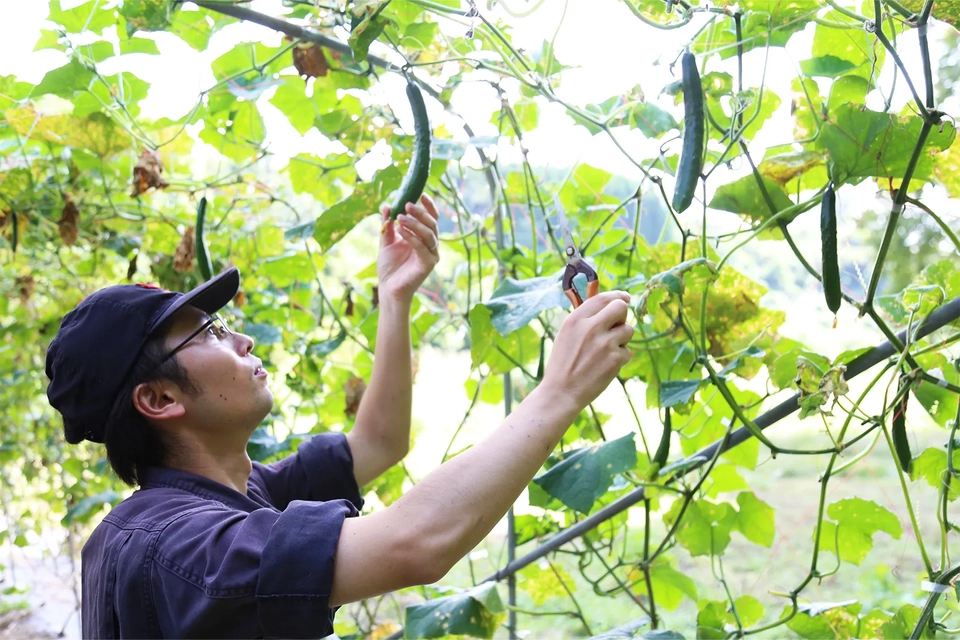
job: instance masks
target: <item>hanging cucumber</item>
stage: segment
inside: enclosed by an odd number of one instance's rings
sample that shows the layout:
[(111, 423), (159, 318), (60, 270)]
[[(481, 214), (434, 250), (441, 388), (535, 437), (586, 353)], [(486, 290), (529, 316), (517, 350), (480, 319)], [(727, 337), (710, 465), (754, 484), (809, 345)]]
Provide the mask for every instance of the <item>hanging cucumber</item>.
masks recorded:
[(406, 88), (406, 92), (413, 113), (415, 129), (415, 139), (413, 156), (408, 169), (401, 184), (398, 198), (390, 210), (390, 219), (393, 220), (404, 211), (407, 203), (418, 203), (427, 181), (430, 169), (430, 152), (431, 136), (429, 120), (420, 89), (415, 81), (409, 81)]
[(841, 303), (841, 288), (837, 249), (836, 196), (832, 181), (824, 192), (821, 204), (821, 237), (822, 259), (822, 283), (827, 306), (836, 315)]
[(677, 169), (677, 178), (672, 205), (678, 213), (686, 210), (692, 202), (697, 183), (702, 171), (703, 163), (703, 153), (705, 130), (703, 94), (701, 80), (694, 55), (686, 51), (681, 58), (684, 111), (683, 140), (681, 154)]
[(912, 465), (912, 459), (909, 442), (906, 432), (905, 417), (909, 392), (903, 389), (906, 384), (906, 376), (901, 376), (898, 387), (898, 392), (904, 392), (898, 403), (894, 406), (891, 433), (894, 449), (899, 461), (901, 469), (905, 472), (909, 473)]
[(658, 471), (665, 466), (669, 456), (670, 443), (672, 434), (672, 430), (671, 411), (669, 407), (665, 409), (665, 419), (660, 442), (653, 461)]
[(15, 254), (17, 249), (19, 236), (18, 228), (19, 224), (18, 219), (18, 215), (16, 211), (11, 211), (12, 231), (12, 242), (11, 240), (12, 253)]
[(211, 279), (213, 275), (213, 269), (204, 237), (204, 226), (206, 207), (206, 200), (203, 196), (198, 205), (195, 229), (195, 251), (197, 263), (202, 277), (205, 281)]

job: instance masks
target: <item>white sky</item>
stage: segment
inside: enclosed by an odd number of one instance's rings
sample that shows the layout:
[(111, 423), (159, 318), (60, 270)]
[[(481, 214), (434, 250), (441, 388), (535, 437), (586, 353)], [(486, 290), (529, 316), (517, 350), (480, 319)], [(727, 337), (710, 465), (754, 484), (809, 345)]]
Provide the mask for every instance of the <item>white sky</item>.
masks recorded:
[[(682, 115), (668, 96), (657, 97), (659, 89), (674, 79), (667, 66), (698, 27), (699, 20), (677, 31), (658, 31), (639, 22), (620, 0), (570, 0), (556, 43), (556, 57), (564, 64), (579, 67), (565, 72), (557, 95), (578, 105), (601, 101), (640, 84), (649, 100)], [(198, 93), (215, 82), (208, 64), (241, 41), (259, 40), (267, 44), (279, 44), (280, 35), (258, 25), (242, 24), (230, 26), (214, 35), (206, 52), (197, 52), (170, 33), (137, 34), (157, 40), (162, 56), (135, 54), (105, 61), (100, 67), (108, 74), (133, 69), (152, 85), (147, 99), (141, 103), (143, 117), (177, 116), (186, 112), (195, 102)], [(535, 165), (571, 166), (580, 160), (636, 179), (640, 175), (603, 134), (592, 138), (584, 128), (575, 126), (560, 105), (541, 103), (539, 128), (525, 137)], [(31, 51), (45, 22), (48, 10), (46, 1), (20, 2), (1, 0), (7, 20), (0, 21), (0, 74), (13, 74), (29, 82), (40, 82), (45, 72), (65, 63), (65, 56), (56, 50)], [(272, 89), (259, 101), (268, 129), (271, 151), (280, 155), (291, 155), (301, 151), (322, 152), (325, 143), (315, 130), (301, 137), (268, 102)], [(508, 18), (517, 47), (536, 52), (555, 32), (565, 5), (561, 0), (548, 0), (527, 19)], [(766, 85), (787, 103), (796, 62), (809, 56), (813, 28), (794, 36), (789, 50), (771, 48)], [(493, 89), (481, 83), (466, 83), (457, 90), (454, 106), (481, 136), (495, 133), (489, 117), (498, 107)], [(768, 124), (755, 144), (774, 144), (792, 140), (792, 126), (787, 109), (782, 109)], [(619, 131), (618, 136), (636, 158), (649, 157), (660, 142), (644, 139), (638, 131)], [(759, 86), (763, 65), (763, 49), (747, 53), (745, 86)], [(461, 123), (443, 113), (437, 104), (428, 104), (434, 126), (446, 120), (448, 131), (462, 137)], [(399, 104), (398, 113), (404, 115), (401, 79), (386, 77), (385, 85), (391, 104)], [(908, 67), (918, 68), (914, 34), (901, 38), (900, 48)], [(282, 14), (281, 0), (256, 0), (251, 7), (268, 14)], [(442, 28), (452, 34), (462, 33), (463, 27), (440, 17)], [(507, 160), (518, 159), (517, 150), (501, 143), (499, 153)], [(909, 96), (901, 81), (896, 102), (903, 103)], [(64, 9), (82, 4), (84, 0), (61, 0)], [(733, 73), (732, 61), (711, 63)], [(367, 162), (378, 165), (387, 161), (385, 157)], [(511, 0), (511, 5), (522, 8), (523, 0)]]

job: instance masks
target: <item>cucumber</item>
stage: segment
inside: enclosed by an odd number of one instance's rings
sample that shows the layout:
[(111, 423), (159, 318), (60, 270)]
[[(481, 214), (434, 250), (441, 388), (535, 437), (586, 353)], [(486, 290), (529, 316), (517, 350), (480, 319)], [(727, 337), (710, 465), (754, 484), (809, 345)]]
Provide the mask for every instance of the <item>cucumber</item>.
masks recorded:
[(703, 93), (701, 81), (695, 56), (686, 51), (682, 57), (682, 84), (684, 108), (684, 122), (682, 150), (677, 169), (677, 179), (672, 202), (673, 208), (679, 213), (685, 211), (692, 202), (695, 190), (702, 171), (703, 163), (703, 152), (705, 131)]
[(420, 89), (416, 82), (409, 81), (406, 88), (406, 92), (413, 113), (415, 129), (414, 153), (408, 169), (400, 186), (398, 198), (390, 210), (390, 219), (395, 220), (397, 216), (404, 212), (407, 203), (418, 203), (427, 181), (430, 169), (430, 152), (431, 136), (429, 120)]
[[(908, 438), (906, 433), (905, 416), (909, 392), (903, 393), (901, 400), (894, 406), (891, 432), (891, 436), (893, 443), (895, 452), (899, 461), (901, 469), (905, 472), (909, 473), (912, 465), (912, 457)], [(906, 383), (904, 376), (901, 376), (898, 387), (898, 391), (902, 391)]]
[(838, 263), (837, 244), (836, 197), (832, 181), (823, 194), (821, 205), (821, 238), (822, 260), (822, 282), (826, 303), (831, 312), (836, 313), (841, 305), (841, 283)]
[(657, 465), (659, 469), (663, 468), (668, 460), (672, 430), (671, 412), (669, 407), (665, 409), (665, 419), (660, 442), (653, 461)]
[(195, 229), (195, 250), (198, 267), (202, 276), (205, 281), (210, 280), (213, 276), (213, 269), (204, 237), (204, 226), (206, 207), (206, 200), (203, 196), (198, 205)]
[(11, 241), (12, 253), (15, 254), (17, 249), (19, 237), (18, 239), (19, 234), (18, 229), (18, 215), (15, 210), (11, 210), (12, 232), (12, 239)]

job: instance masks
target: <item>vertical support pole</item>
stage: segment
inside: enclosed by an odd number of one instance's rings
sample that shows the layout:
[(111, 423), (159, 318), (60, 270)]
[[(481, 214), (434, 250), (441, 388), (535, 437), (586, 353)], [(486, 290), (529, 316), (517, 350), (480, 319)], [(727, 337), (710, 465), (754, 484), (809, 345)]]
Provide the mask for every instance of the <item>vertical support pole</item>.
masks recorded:
[[(486, 172), (492, 200), (494, 204), (495, 228), (496, 243), (498, 252), (503, 250), (505, 245), (503, 224), (508, 203), (499, 201), (499, 191), (496, 181), (497, 173), (488, 168)], [(507, 578), (509, 608), (507, 626), (510, 640), (516, 640), (517, 636), (516, 597), (516, 578), (514, 573)], [(515, 560), (516, 535), (514, 510), (511, 506), (507, 514), (507, 555), (508, 565)], [(503, 385), (505, 417), (509, 416), (512, 411), (513, 394), (511, 376), (509, 372), (503, 375)], [(503, 282), (506, 277), (506, 272), (504, 263), (498, 260), (498, 284)]]
[[(512, 506), (507, 512), (507, 524), (508, 528), (507, 539), (507, 557), (508, 565), (515, 561), (516, 543), (515, 515)], [(509, 372), (504, 377), (504, 394), (505, 416), (509, 416), (512, 410), (512, 386)], [(508, 602), (511, 607), (515, 607), (517, 603), (516, 594), (516, 573), (508, 576)], [(508, 630), (510, 640), (516, 640), (517, 636), (516, 612), (514, 608), (508, 609)]]

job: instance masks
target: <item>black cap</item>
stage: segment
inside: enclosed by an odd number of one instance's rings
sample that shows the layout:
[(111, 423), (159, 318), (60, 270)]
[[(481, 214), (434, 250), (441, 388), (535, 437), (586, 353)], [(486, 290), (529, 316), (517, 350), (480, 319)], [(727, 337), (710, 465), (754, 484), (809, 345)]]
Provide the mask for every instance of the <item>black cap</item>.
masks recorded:
[(240, 289), (239, 269), (231, 268), (185, 294), (167, 291), (151, 284), (116, 285), (102, 289), (88, 296), (63, 318), (57, 334), (49, 345), (46, 355), (46, 374), (50, 380), (47, 393), (50, 404), (63, 415), (66, 441), (74, 445), (85, 439), (95, 442), (103, 442), (106, 423), (121, 387), (139, 357), (148, 338), (166, 320), (184, 306), (191, 305), (211, 315), (230, 302)]

